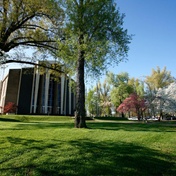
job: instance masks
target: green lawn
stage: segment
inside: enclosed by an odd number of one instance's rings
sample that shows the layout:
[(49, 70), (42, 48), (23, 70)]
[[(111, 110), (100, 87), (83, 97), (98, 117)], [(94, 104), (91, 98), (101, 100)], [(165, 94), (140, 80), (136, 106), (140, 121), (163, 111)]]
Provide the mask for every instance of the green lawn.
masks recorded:
[(131, 122), (126, 120), (104, 119), (95, 119), (97, 120), (87, 122), (89, 129), (74, 129), (74, 120), (70, 117), (42, 116), (9, 116), (0, 116), (0, 176), (58, 176), (65, 175), (72, 176), (76, 175), (85, 176), (89, 175), (92, 176), (106, 175), (115, 176), (127, 176), (125, 175), (134, 176), (176, 176), (176, 122), (152, 122), (148, 123), (138, 122)]

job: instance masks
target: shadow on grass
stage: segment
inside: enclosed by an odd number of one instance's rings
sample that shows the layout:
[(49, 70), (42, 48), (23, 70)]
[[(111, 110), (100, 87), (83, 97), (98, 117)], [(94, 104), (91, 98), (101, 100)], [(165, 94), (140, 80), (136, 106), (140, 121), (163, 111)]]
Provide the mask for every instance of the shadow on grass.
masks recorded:
[(119, 175), (130, 176), (136, 175), (141, 176), (145, 176), (152, 175), (159, 176), (163, 175), (168, 176), (176, 175), (176, 172), (174, 160), (172, 156), (162, 153), (158, 151), (152, 150), (146, 147), (140, 146), (133, 143), (129, 143), (121, 142), (115, 143), (111, 141), (96, 141), (88, 139), (74, 140), (67, 141), (59, 140), (54, 139), (50, 141), (36, 140), (28, 140), (21, 138), (14, 138), (8, 137), (7, 139), (10, 143), (14, 145), (18, 145), (18, 148), (16, 150), (12, 151), (11, 155), (1, 157), (0, 164), (1, 165), (0, 170), (1, 175), (28, 175), (33, 176), (37, 175), (42, 176), (51, 176), (66, 175), (71, 176), (82, 175), (86, 176), (99, 175), (106, 175), (115, 176)]
[(176, 126), (172, 125), (174, 124), (165, 123), (165, 124), (157, 122), (148, 123), (144, 123), (140, 122), (141, 123), (135, 122), (122, 123), (120, 122), (91, 122), (87, 124), (89, 125), (90, 129), (94, 129), (111, 130), (116, 130), (133, 131), (145, 131), (162, 132), (176, 132)]
[(74, 128), (74, 123), (66, 122), (66, 123), (64, 122), (60, 123), (62, 122), (58, 123), (44, 122), (31, 122), (29, 123), (20, 123), (15, 126), (15, 127), (19, 129), (24, 130), (43, 129), (52, 128), (50, 129), (54, 128), (52, 129), (59, 128), (67, 128), (69, 129)]
[[(137, 131), (148, 132), (146, 131), (155, 132), (176, 132), (176, 122), (151, 122), (147, 123), (135, 121), (99, 121), (89, 120), (88, 122), (87, 120), (87, 125), (90, 130), (92, 129), (111, 130), (116, 131), (120, 130), (127, 131)], [(33, 130), (49, 128), (53, 129), (58, 128), (64, 128), (69, 129), (74, 128), (74, 121), (72, 118), (71, 121), (52, 121), (47, 121), (33, 122), (35, 121), (30, 122), (27, 118), (22, 116), (23, 117), (18, 117), (21, 119), (1, 118), (0, 117), (0, 121), (13, 123), (14, 122), (20, 122), (18, 123), (14, 123), (13, 126), (8, 128), (10, 130)], [(2, 127), (0, 130), (6, 130), (7, 128)]]
[[(163, 123), (157, 122), (147, 123), (131, 122), (125, 123), (118, 121), (120, 122), (102, 122), (91, 121), (87, 122), (88, 129), (92, 129), (111, 130), (116, 131), (120, 130), (127, 131), (141, 131), (146, 132), (144, 131), (157, 132), (176, 132), (176, 128), (175, 124), (171, 123)], [(74, 128), (74, 121), (70, 122), (24, 122), (23, 124), (23, 122), (15, 124), (11, 129), (26, 130), (39, 129), (52, 128), (50, 129), (60, 128), (64, 128), (69, 129)], [(9, 122), (13, 121), (11, 122), (19, 122), (18, 120), (9, 119)]]
[(20, 122), (20, 120), (8, 118), (0, 118), (0, 121), (7, 122)]
[(95, 119), (102, 120), (109, 120), (120, 121), (118, 120), (129, 121), (127, 120), (129, 119), (120, 117), (116, 117), (110, 116), (112, 117), (95, 117)]

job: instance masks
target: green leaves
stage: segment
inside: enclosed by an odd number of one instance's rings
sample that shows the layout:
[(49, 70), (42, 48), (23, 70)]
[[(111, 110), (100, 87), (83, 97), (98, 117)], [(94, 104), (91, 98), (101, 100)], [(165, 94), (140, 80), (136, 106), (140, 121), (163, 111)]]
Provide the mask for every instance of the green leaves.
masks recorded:
[(162, 68), (164, 69), (162, 71), (158, 66), (156, 70), (152, 69), (152, 73), (151, 76), (147, 76), (146, 79), (147, 86), (148, 84), (152, 91), (153, 89), (154, 91), (160, 89), (158, 88), (163, 88), (167, 86), (171, 83), (173, 82), (173, 77), (172, 77), (170, 72), (166, 70), (166, 67)]
[[(84, 51), (85, 67), (87, 73), (99, 74), (104, 71), (107, 67), (109, 65), (117, 64), (125, 59), (128, 51), (128, 45), (131, 39), (126, 30), (122, 28), (124, 15), (121, 15), (119, 11), (114, 4), (112, 0), (95, 0), (91, 1), (87, 0), (77, 0), (73, 1), (69, 0), (61, 1), (65, 10), (65, 23), (63, 28), (63, 32), (64, 40), (59, 42), (59, 55), (65, 62), (73, 60), (76, 62), (78, 55), (79, 50)], [(83, 36), (80, 44), (79, 40), (80, 36)]]
[[(19, 46), (26, 46), (43, 47), (46, 49), (55, 50), (57, 45), (54, 45), (55, 41), (55, 34), (58, 33), (59, 24), (60, 24), (63, 18), (63, 14), (61, 9), (58, 5), (56, 1), (46, 0), (41, 1), (39, 0), (4, 0), (0, 5), (0, 11), (1, 9), (0, 17), (1, 21), (0, 22), (0, 49), (6, 52)], [(56, 27), (57, 24), (57, 29)]]

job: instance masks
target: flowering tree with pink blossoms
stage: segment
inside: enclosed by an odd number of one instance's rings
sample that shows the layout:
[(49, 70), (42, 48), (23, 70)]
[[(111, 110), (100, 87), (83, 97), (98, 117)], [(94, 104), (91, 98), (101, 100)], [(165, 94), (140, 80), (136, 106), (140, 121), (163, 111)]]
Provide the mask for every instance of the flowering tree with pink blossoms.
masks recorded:
[(139, 96), (135, 93), (133, 93), (123, 101), (117, 109), (118, 112), (123, 113), (121, 112), (126, 113), (135, 112), (137, 115), (139, 121), (140, 119), (140, 117), (143, 116), (143, 112), (145, 111), (146, 107), (145, 100)]

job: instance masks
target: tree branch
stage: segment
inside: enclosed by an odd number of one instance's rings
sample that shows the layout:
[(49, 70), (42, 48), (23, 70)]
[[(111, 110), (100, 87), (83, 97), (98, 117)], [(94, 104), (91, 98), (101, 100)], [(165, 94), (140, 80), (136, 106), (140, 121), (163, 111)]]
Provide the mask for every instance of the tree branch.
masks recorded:
[(28, 64), (37, 66), (46, 68), (52, 70), (56, 71), (60, 73), (64, 73), (64, 72), (56, 68), (53, 68), (49, 66), (41, 64), (39, 64), (27, 61), (15, 60), (7, 60), (0, 63), (2, 65), (10, 63), (15, 63)]

